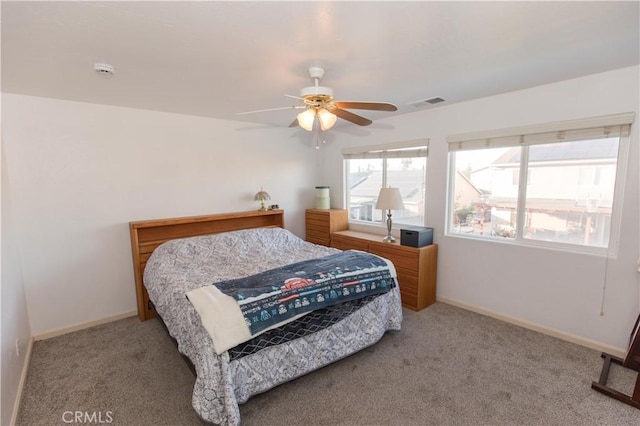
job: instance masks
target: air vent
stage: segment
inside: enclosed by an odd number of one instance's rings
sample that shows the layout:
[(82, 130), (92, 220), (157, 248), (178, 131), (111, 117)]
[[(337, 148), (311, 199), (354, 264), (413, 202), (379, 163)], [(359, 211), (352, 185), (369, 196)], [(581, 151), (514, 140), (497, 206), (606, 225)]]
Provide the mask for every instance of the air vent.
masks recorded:
[(409, 104), (415, 107), (419, 107), (424, 106), (425, 102), (427, 104), (435, 104), (446, 101), (446, 100), (440, 97), (435, 97), (431, 98), (412, 102)]
[(445, 100), (439, 97), (436, 97), (425, 100), (424, 102), (431, 104), (436, 104), (444, 101)]

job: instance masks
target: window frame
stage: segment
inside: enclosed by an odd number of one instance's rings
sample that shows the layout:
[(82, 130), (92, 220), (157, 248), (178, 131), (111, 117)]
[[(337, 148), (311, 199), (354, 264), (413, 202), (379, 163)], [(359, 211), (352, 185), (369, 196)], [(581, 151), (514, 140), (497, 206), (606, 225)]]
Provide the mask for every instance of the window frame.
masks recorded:
[[(378, 158), (382, 159), (382, 185), (385, 185), (387, 180), (387, 159), (392, 158), (410, 158), (425, 157), (424, 184), (424, 203), (423, 208), (426, 213), (427, 175), (427, 168), (429, 145), (429, 139), (426, 138), (375, 145), (360, 146), (342, 149), (343, 161), (343, 204), (348, 211), (350, 207), (350, 190), (348, 186), (350, 169), (349, 168), (349, 160), (358, 159), (374, 159)], [(386, 231), (386, 224), (384, 218), (380, 223), (376, 222), (353, 219), (348, 214), (348, 222), (357, 228), (361, 227), (365, 230), (367, 227), (384, 228)], [(411, 226), (399, 223), (393, 220), (393, 229), (397, 229), (396, 225), (401, 226)], [(426, 221), (426, 215), (423, 215), (423, 226)]]
[[(514, 128), (447, 136), (448, 149), (447, 198), (445, 215), (445, 235), (451, 237), (532, 247), (576, 253), (582, 253), (616, 258), (619, 247), (624, 190), (627, 172), (630, 143), (630, 129), (635, 117), (633, 112)], [(602, 132), (605, 138), (612, 134), (619, 138), (616, 165), (610, 229), (607, 247), (599, 247), (551, 241), (547, 241), (524, 238), (523, 233), (526, 217), (526, 201), (527, 185), (530, 179), (529, 148), (534, 145), (577, 140), (588, 140), (595, 129)], [(519, 165), (518, 189), (516, 209), (516, 235), (513, 239), (500, 237), (456, 232), (453, 226), (452, 217), (455, 207), (455, 177), (456, 171), (455, 152), (477, 150), (487, 147), (514, 147), (521, 146)], [(539, 138), (537, 142), (527, 143), (527, 139)], [(564, 140), (565, 132), (571, 136), (568, 140)]]

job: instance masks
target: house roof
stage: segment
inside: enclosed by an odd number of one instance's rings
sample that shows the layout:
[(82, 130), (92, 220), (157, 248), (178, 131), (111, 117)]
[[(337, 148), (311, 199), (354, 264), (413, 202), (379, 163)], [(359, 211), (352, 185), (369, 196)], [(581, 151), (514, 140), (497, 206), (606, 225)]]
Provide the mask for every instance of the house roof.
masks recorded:
[(466, 175), (466, 174), (459, 170), (456, 170), (457, 176), (460, 178), (479, 195), (484, 195), (489, 194), (489, 191), (488, 191), (484, 189), (480, 188), (471, 181)]
[[(415, 203), (422, 200), (423, 193), (422, 188), (425, 176), (423, 170), (415, 170), (397, 171), (389, 170), (387, 173), (388, 181), (393, 183), (393, 186), (400, 188), (403, 202), (408, 203)], [(356, 183), (350, 190), (350, 195), (352, 199), (359, 199), (365, 202), (376, 200), (380, 191), (382, 179), (382, 172), (378, 170), (370, 172)]]

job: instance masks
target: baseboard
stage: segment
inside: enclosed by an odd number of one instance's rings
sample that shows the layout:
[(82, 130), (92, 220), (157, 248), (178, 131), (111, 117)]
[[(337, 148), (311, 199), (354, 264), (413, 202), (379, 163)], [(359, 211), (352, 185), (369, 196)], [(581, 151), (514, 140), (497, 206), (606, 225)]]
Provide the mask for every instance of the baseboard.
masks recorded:
[(438, 297), (436, 301), (444, 303), (487, 316), (509, 323), (566, 341), (590, 348), (598, 351), (607, 353), (624, 359), (626, 355), (626, 350), (605, 344), (568, 333), (560, 331), (527, 321), (499, 313), (477, 306), (456, 300), (444, 297)]
[(70, 326), (57, 329), (33, 336), (33, 340), (37, 341), (44, 340), (58, 336), (104, 324), (126, 318), (137, 315), (137, 310), (132, 310), (112, 315), (99, 319), (77, 324)]
[(10, 425), (15, 425), (17, 421), (17, 418), (21, 404), (23, 393), (24, 388), (26, 381), (28, 371), (31, 358), (32, 350), (34, 340), (32, 337), (29, 341), (26, 352), (25, 357), (17, 391), (16, 397), (11, 418)]

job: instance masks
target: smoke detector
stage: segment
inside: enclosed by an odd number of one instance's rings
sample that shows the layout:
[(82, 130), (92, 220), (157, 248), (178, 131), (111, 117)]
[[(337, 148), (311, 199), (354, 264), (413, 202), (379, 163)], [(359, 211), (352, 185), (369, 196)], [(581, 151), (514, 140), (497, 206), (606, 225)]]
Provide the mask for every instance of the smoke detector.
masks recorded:
[(113, 75), (114, 73), (114, 68), (112, 65), (104, 63), (95, 63), (94, 65), (94, 69), (98, 74), (107, 75)]

